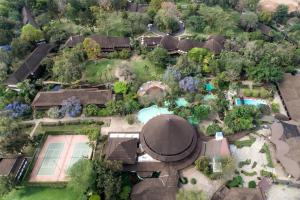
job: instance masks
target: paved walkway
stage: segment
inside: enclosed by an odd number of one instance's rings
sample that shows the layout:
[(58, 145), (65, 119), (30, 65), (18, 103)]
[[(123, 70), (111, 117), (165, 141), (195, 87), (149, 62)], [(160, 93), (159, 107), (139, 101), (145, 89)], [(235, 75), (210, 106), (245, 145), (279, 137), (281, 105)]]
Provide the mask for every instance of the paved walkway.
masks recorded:
[[(215, 192), (223, 185), (225, 181), (223, 180), (211, 180), (203, 174), (196, 170), (195, 167), (191, 167), (181, 171), (180, 174), (183, 178), (184, 177), (188, 178), (188, 184), (182, 185), (182, 188), (185, 190), (194, 190), (194, 189), (198, 190), (202, 190), (205, 194), (208, 199), (210, 199)], [(191, 179), (194, 178), (197, 180), (197, 183), (194, 185), (191, 184)]]
[(101, 128), (101, 134), (106, 135), (110, 132), (141, 132), (142, 128), (144, 124), (137, 122), (131, 125), (125, 120), (125, 117), (111, 117), (109, 126)]

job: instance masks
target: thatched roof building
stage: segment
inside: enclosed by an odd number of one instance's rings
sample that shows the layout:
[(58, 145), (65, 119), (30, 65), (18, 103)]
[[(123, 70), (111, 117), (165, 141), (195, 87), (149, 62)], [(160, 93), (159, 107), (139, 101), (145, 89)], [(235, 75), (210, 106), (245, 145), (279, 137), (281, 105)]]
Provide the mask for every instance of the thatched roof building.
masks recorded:
[(135, 164), (136, 162), (137, 155), (138, 141), (136, 138), (109, 138), (108, 140), (108, 144), (106, 150), (106, 159), (111, 160), (115, 160), (122, 161), (122, 163), (127, 164)]
[(0, 176), (13, 176), (18, 181), (21, 177), (24, 172), (28, 162), (27, 163), (27, 159), (24, 156), (20, 155), (15, 155), (17, 156), (7, 157), (0, 157)]
[(166, 162), (178, 161), (183, 159), (190, 155), (194, 150), (197, 144), (197, 134), (195, 129), (184, 119), (178, 116), (174, 115), (160, 115), (153, 118), (147, 122), (144, 126), (141, 133), (140, 138), (143, 149), (152, 157), (156, 159), (161, 161)]
[(272, 134), (271, 138), (271, 142), (276, 146), (276, 159), (280, 162), (287, 172), (297, 179), (300, 179), (300, 147), (299, 149), (300, 143), (300, 126), (295, 125), (290, 122), (275, 122), (271, 127)]
[(24, 81), (26, 79), (35, 78), (39, 78), (39, 75), (42, 73), (40, 68), (40, 64), (42, 61), (55, 46), (52, 44), (39, 44), (34, 50), (25, 60), (23, 64), (12, 74), (9, 77), (6, 81), (6, 85), (14, 87), (17, 83)]
[(33, 108), (38, 109), (46, 109), (55, 106), (61, 106), (63, 101), (72, 97), (75, 97), (79, 99), (81, 104), (83, 105), (92, 104), (103, 106), (109, 101), (113, 99), (112, 91), (110, 90), (87, 89), (86, 89), (68, 89), (64, 90), (54, 91), (43, 92), (39, 92), (36, 96), (32, 103)]
[(300, 121), (300, 74), (293, 75), (289, 74), (285, 74), (282, 82), (278, 84), (279, 93), (283, 101), (285, 107), (290, 118), (297, 121)]
[(225, 187), (220, 188), (213, 196), (211, 200), (266, 200), (266, 198), (265, 196), (260, 189), (242, 188), (232, 188), (230, 189), (224, 186)]

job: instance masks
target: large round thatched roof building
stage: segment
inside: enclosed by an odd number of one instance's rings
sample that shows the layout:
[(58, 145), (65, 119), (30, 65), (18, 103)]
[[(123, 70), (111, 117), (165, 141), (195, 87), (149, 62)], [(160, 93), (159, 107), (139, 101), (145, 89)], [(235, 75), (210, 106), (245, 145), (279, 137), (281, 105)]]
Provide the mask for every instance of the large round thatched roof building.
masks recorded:
[(153, 118), (146, 123), (142, 130), (140, 137), (141, 144), (145, 151), (147, 153), (154, 158), (161, 161), (165, 162), (169, 162), (178, 161), (183, 159), (190, 155), (194, 150), (197, 144), (197, 139), (198, 137), (195, 129), (184, 119), (178, 116), (174, 115), (160, 115)]

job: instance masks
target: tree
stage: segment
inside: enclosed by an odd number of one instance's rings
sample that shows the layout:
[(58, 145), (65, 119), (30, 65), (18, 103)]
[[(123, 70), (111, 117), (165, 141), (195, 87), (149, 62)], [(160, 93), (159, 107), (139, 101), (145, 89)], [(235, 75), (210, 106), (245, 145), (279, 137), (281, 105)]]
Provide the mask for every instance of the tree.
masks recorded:
[(151, 0), (149, 5), (149, 9), (152, 10), (154, 10), (156, 12), (160, 9), (162, 4), (165, 0)]
[(243, 28), (247, 31), (252, 31), (256, 29), (258, 21), (258, 17), (255, 12), (246, 11), (248, 12), (244, 12), (241, 16), (240, 19), (240, 23)]
[(8, 104), (5, 108), (5, 110), (9, 111), (9, 115), (13, 118), (18, 118), (23, 117), (30, 114), (31, 112), (31, 107), (29, 105), (20, 103), (21, 102), (14, 102), (10, 104)]
[(184, 190), (180, 189), (176, 196), (176, 199), (179, 200), (206, 200), (206, 198), (203, 192), (199, 190), (200, 191), (194, 190)]
[(10, 44), (10, 43), (13, 38), (13, 31), (9, 30), (5, 30), (0, 28), (0, 45), (5, 45)]
[(17, 58), (22, 59), (32, 50), (33, 46), (30, 42), (23, 40), (20, 38), (14, 38), (11, 43), (12, 52), (12, 56)]
[(29, 42), (33, 42), (38, 41), (42, 39), (43, 39), (43, 35), (42, 31), (34, 27), (30, 24), (26, 24), (28, 25), (23, 26), (21, 32), (21, 39), (22, 39)]
[(15, 185), (15, 181), (13, 176), (0, 176), (0, 197), (2, 197), (6, 194), (10, 192), (14, 187)]
[(279, 81), (283, 79), (284, 71), (283, 69), (276, 65), (272, 65), (269, 61), (265, 60), (263, 60), (259, 65), (255, 66), (250, 66), (247, 70), (248, 77), (252, 80), (256, 81), (257, 82), (274, 83), (278, 83)]
[(227, 113), (225, 117), (224, 122), (228, 129), (228, 133), (232, 133), (231, 132), (235, 133), (241, 131), (252, 129), (254, 126), (258, 121), (259, 116), (259, 112), (257, 108), (253, 106), (245, 105), (241, 106), (237, 106), (235, 107)]
[(162, 67), (164, 67), (167, 63), (169, 59), (169, 57), (168, 53), (166, 49), (160, 47), (156, 47), (155, 49), (148, 53), (148, 55), (147, 55), (150, 62), (151, 62), (157, 66)]
[(80, 100), (74, 96), (72, 97), (68, 98), (70, 99), (63, 100), (61, 110), (60, 108), (60, 112), (64, 115), (66, 114), (71, 117), (75, 117), (79, 115), (81, 112), (82, 108), (80, 102)]
[(84, 195), (94, 184), (95, 178), (94, 180), (95, 173), (93, 169), (93, 166), (91, 161), (87, 159), (80, 159), (80, 160), (70, 167), (68, 171), (68, 175), (70, 179), (67, 186), (73, 189), (79, 196), (83, 197)]
[(114, 161), (110, 161), (102, 159), (98, 159), (94, 161), (94, 167), (96, 175), (95, 177), (96, 179), (96, 190), (105, 195), (105, 199), (113, 200), (117, 200), (119, 199), (119, 195), (121, 191), (121, 172), (122, 166), (120, 162)]
[(34, 97), (36, 96), (37, 92), (36, 88), (36, 84), (32, 83), (29, 79), (27, 79), (17, 84), (17, 88), (19, 89), (19, 97), (21, 97), (26, 103), (30, 104)]
[(189, 60), (193, 61), (194, 62), (203, 65), (201, 64), (208, 63), (211, 58), (212, 58), (212, 54), (208, 49), (204, 48), (195, 48), (191, 49), (188, 53), (188, 56)]
[(87, 127), (82, 130), (83, 134), (87, 135), (90, 141), (93, 142), (98, 140), (101, 135), (100, 134), (100, 130), (97, 128), (91, 127)]
[(270, 24), (272, 20), (273, 16), (271, 12), (265, 11), (261, 11), (258, 16), (260, 22), (267, 24)]
[(85, 40), (83, 42), (83, 47), (86, 52), (87, 55), (89, 59), (97, 59), (100, 54), (100, 50), (101, 50), (100, 46), (97, 42), (90, 38), (85, 38)]
[(178, 12), (175, 4), (171, 2), (164, 2), (161, 4), (161, 8), (157, 13), (154, 20), (156, 25), (157, 25), (160, 30), (165, 31), (168, 33), (172, 33), (177, 31), (180, 29), (179, 20), (178, 15), (179, 17), (179, 12)]
[(84, 66), (83, 64), (86, 58), (81, 46), (79, 45), (74, 48), (71, 49), (67, 48), (64, 49), (61, 54), (57, 55), (54, 59), (54, 65), (52, 69), (53, 72), (53, 76), (58, 80), (65, 83), (69, 83), (73, 81), (75, 81), (81, 78), (82, 76), (82, 70)]
[(1, 140), (0, 145), (0, 153), (3, 154), (14, 154), (21, 153), (22, 150), (24, 146), (26, 146), (30, 140), (29, 139), (29, 135), (27, 134), (19, 133), (15, 133), (11, 135), (8, 135)]
[(195, 161), (196, 169), (201, 172), (205, 174), (207, 176), (211, 174), (212, 173), (212, 169), (210, 169), (210, 160), (209, 158), (205, 156), (202, 156), (200, 157)]
[(180, 80), (179, 85), (179, 86), (183, 91), (190, 92), (196, 92), (198, 88), (199, 84), (199, 79), (194, 77), (189, 76), (187, 77), (183, 78), (185, 79)]
[(127, 93), (128, 88), (127, 84), (124, 82), (119, 82), (121, 81), (114, 83), (114, 89), (115, 93), (120, 94), (126, 94), (126, 91)]
[(204, 18), (202, 16), (192, 15), (194, 16), (190, 16), (187, 20), (186, 23), (186, 27), (191, 30), (195, 32), (202, 32), (204, 29), (206, 25)]
[(197, 105), (193, 107), (192, 112), (194, 118), (198, 120), (196, 121), (200, 121), (206, 119), (210, 113), (210, 111), (211, 111), (209, 106), (205, 105)]
[(63, 117), (59, 107), (57, 106), (53, 107), (51, 107), (47, 112), (48, 117), (50, 118), (57, 119)]
[(2, 136), (13, 135), (17, 133), (20, 127), (19, 126), (18, 122), (14, 119), (13, 119), (10, 117), (1, 116), (0, 119), (0, 136)]
[(222, 129), (217, 123), (213, 123), (209, 125), (208, 125), (206, 129), (206, 134), (210, 136), (214, 136), (216, 133), (217, 132), (221, 132), (222, 130)]
[(276, 22), (283, 23), (286, 19), (288, 15), (288, 6), (286, 5), (280, 4), (282, 5), (278, 5), (278, 7), (277, 7), (275, 12), (273, 16), (273, 18)]

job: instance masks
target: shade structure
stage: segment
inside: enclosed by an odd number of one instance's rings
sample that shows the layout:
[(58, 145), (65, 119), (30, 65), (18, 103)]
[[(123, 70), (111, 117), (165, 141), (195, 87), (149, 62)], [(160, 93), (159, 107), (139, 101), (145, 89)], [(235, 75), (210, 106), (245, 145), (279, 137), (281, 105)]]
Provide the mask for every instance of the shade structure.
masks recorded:
[(178, 116), (166, 114), (155, 117), (148, 121), (143, 128), (141, 133), (140, 138), (142, 146), (147, 153), (154, 158), (161, 161), (166, 162), (172, 162), (181, 160), (190, 155), (194, 150), (197, 144), (197, 134), (195, 129), (184, 119)]

